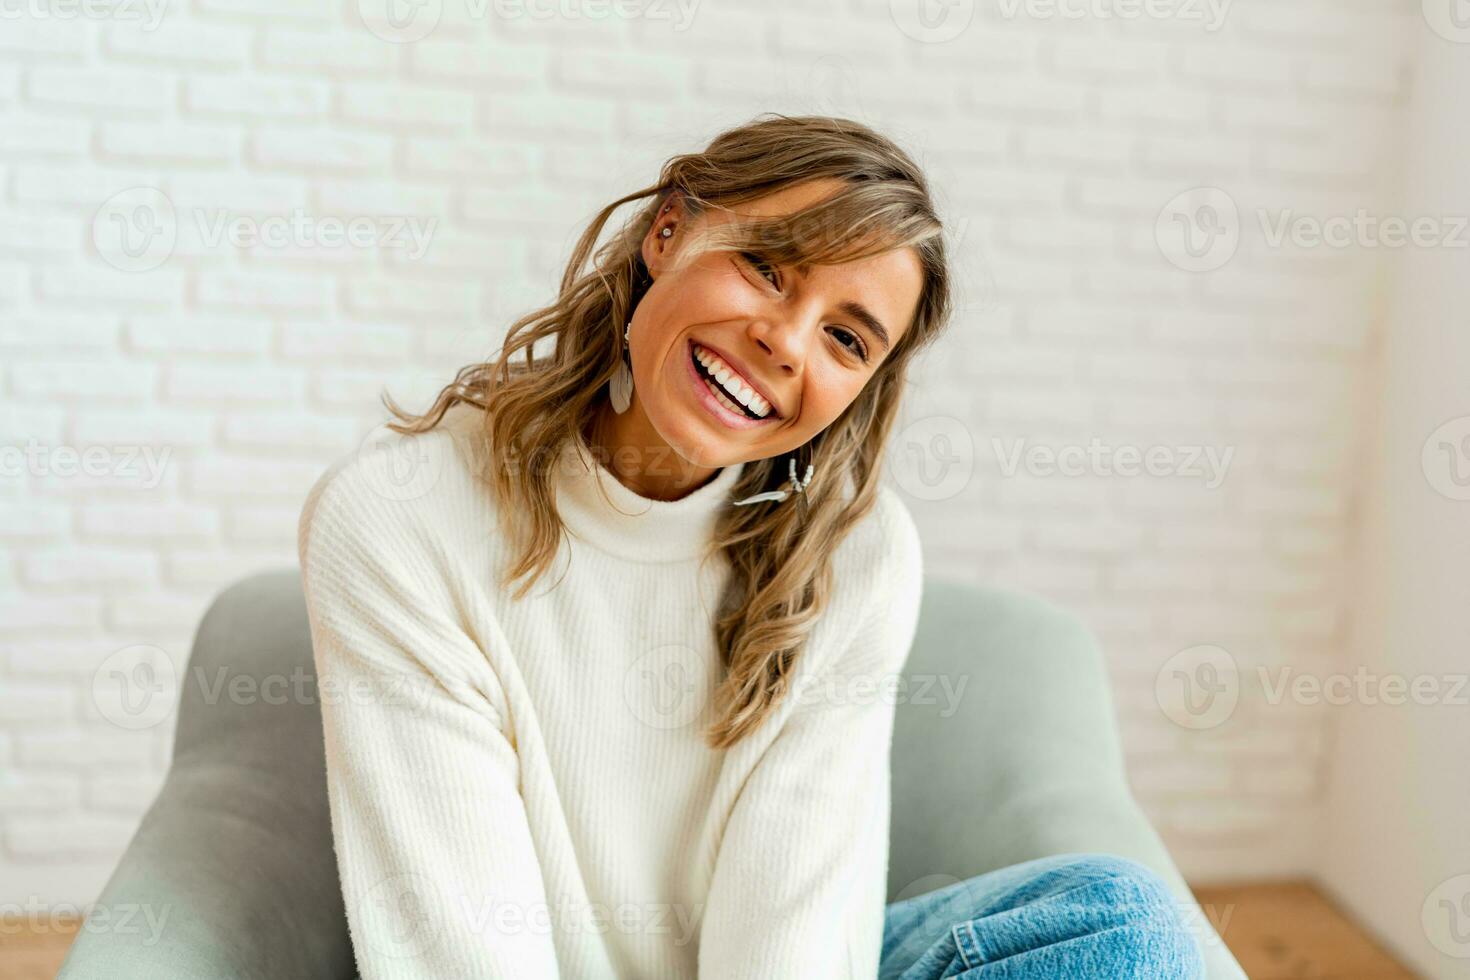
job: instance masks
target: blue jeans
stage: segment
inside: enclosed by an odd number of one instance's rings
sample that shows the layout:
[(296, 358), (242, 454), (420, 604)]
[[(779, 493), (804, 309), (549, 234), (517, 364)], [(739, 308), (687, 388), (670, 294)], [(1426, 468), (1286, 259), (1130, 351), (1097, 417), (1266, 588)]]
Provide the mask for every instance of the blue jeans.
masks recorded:
[(1155, 873), (1135, 861), (1103, 854), (1061, 854), (1019, 863), (887, 906), (879, 980), (1092, 980), (1199, 980), (1205, 976), (1201, 952), (1178, 911), (1175, 897)]

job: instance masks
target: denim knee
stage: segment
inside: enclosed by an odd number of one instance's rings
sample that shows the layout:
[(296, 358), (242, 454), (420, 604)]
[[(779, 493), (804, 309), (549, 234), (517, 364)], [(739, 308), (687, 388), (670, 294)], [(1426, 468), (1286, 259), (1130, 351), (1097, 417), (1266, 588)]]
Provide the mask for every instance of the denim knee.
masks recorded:
[(1159, 975), (1204, 977), (1204, 968), (1200, 949), (1181, 912), (1182, 902), (1155, 871), (1134, 860), (1103, 853), (1067, 855), (1062, 861), (1068, 878), (1080, 879), (1103, 890), (1116, 917), (1116, 927), (1149, 937), (1150, 941), (1139, 946), (1158, 959)]
[(1107, 853), (1080, 853), (1057, 856), (1068, 877), (1081, 880), (1106, 882), (1109, 887), (1118, 891), (1121, 899), (1127, 894), (1136, 894), (1136, 902), (1127, 904), (1144, 906), (1171, 905), (1175, 900), (1173, 894), (1160, 876), (1150, 868), (1134, 860)]

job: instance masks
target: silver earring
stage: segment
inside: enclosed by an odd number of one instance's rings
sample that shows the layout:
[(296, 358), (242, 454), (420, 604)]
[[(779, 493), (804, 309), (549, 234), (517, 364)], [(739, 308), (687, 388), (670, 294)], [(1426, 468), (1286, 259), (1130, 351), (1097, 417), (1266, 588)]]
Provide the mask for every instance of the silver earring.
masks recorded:
[(660, 232), (662, 237), (667, 238), (672, 235), (672, 228), (667, 226)]
[[(609, 398), (614, 411), (619, 414), (625, 413), (630, 407), (634, 384), (632, 373), (627, 360), (620, 350), (618, 367), (609, 383)], [(625, 329), (623, 350), (627, 350), (631, 325), (630, 320)]]
[[(814, 472), (814, 464), (808, 464), (804, 476), (798, 480), (796, 473), (796, 460), (794, 454), (789, 460), (789, 466), (790, 482), (794, 488), (794, 492), (804, 494), (806, 487), (810, 485)], [(763, 501), (782, 501), (792, 494), (793, 490), (776, 490), (758, 493), (734, 502), (736, 506), (751, 504)]]

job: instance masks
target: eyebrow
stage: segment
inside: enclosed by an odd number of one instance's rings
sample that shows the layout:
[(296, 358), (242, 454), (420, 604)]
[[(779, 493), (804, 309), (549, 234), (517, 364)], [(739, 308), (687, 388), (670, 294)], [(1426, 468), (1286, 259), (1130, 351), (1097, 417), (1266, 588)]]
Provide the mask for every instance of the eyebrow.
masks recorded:
[(839, 310), (859, 321), (870, 331), (877, 336), (885, 352), (890, 349), (890, 336), (883, 323), (862, 304), (852, 300), (845, 300), (838, 305)]
[[(885, 353), (891, 348), (891, 337), (883, 323), (862, 303), (851, 299), (840, 302), (838, 306), (839, 311), (857, 320), (879, 339)], [(810, 270), (810, 264), (796, 265), (795, 270), (802, 279), (807, 278)]]

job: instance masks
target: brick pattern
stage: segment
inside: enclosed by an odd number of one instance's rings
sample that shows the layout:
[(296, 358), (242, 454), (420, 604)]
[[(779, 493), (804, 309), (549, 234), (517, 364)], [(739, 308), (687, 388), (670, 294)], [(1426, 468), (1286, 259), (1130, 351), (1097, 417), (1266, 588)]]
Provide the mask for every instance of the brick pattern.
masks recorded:
[[(886, 0), (650, 6), (449, 3), (427, 37), (406, 37), (371, 4), (203, 0), (105, 17), (23, 8), (0, 29), (0, 447), (40, 450), (0, 482), (0, 878), (28, 894), (63, 881), (101, 884), (167, 767), (170, 722), (122, 732), (95, 705), (93, 677), (106, 656), (136, 643), (157, 646), (181, 666), (203, 606), (220, 587), (252, 571), (293, 562), (297, 508), (321, 467), (381, 421), (380, 390), (416, 408), (463, 363), (490, 355), (513, 316), (550, 296), (571, 241), (595, 207), (653, 179), (659, 161), (763, 109), (853, 115), (901, 139), (929, 170), (949, 219), (961, 305), (943, 354), (923, 361), (906, 416), (952, 426), (970, 475), (943, 495), (910, 494), (933, 570), (1047, 594), (1079, 613), (1105, 642), (1135, 789), (1190, 877), (1229, 872), (1290, 873), (1308, 861), (1327, 725), (1323, 709), (1267, 703), (1255, 665), (1342, 670), (1357, 464), (1384, 250), (1270, 246), (1253, 226), (1257, 209), (1328, 216), (1391, 202), (1395, 135), (1410, 78), (1403, 51), (1424, 26), (1410, 0), (1238, 0), (1215, 30), (1185, 15), (1119, 19), (1090, 4), (986, 3), (957, 37), (913, 36)], [(1171, 654), (1203, 643), (1225, 647), (1244, 670), (1237, 711), (1213, 731), (1187, 731), (1161, 713), (1154, 684)], [(1164, 260), (1155, 221), (1175, 194), (1212, 185), (1232, 195), (1245, 225), (1237, 255), (1219, 269), (1189, 273)], [(1232, 455), (1218, 486), (1198, 476), (1006, 470), (1012, 447), (1088, 447), (1198, 447)], [(287, 227), (292, 218), (366, 220), (374, 239), (362, 246), (232, 239), (240, 224)], [(127, 220), (151, 213), (174, 238), (166, 258), (140, 271), (120, 245)], [(115, 194), (160, 191), (173, 212), (117, 207)], [(385, 231), (403, 220), (431, 230), (421, 255)]]

